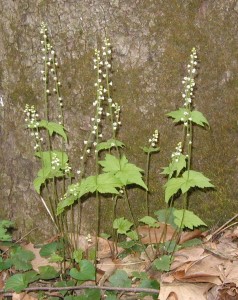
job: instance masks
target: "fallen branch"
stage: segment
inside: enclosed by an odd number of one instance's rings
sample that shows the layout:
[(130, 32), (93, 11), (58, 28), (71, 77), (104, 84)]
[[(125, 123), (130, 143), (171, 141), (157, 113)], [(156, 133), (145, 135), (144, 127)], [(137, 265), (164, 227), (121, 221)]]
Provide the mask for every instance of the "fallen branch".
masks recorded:
[[(81, 286), (61, 287), (32, 287), (23, 289), (22, 292), (50, 291), (50, 292), (57, 291), (69, 291), (87, 289), (92, 289), (107, 290), (114, 291), (138, 293), (143, 292), (148, 293), (159, 294), (159, 290), (155, 289), (145, 288), (133, 288), (113, 287), (97, 286), (89, 285), (81, 285)], [(0, 294), (6, 295), (6, 291), (4, 290), (0, 290)], [(7, 292), (7, 295), (11, 295), (9, 294), (14, 292)]]

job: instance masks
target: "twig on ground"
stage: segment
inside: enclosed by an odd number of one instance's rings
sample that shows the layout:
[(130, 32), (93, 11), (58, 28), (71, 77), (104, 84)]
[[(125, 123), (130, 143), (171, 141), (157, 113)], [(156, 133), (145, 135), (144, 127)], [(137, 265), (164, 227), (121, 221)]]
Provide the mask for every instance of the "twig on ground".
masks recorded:
[(233, 217), (220, 227), (214, 232), (211, 234), (206, 238), (205, 239), (206, 242), (210, 241), (212, 238), (220, 233), (224, 230), (225, 230), (227, 225), (237, 218), (238, 218), (238, 214), (237, 214)]
[[(113, 291), (130, 292), (137, 293), (144, 292), (148, 293), (159, 294), (159, 290), (155, 289), (145, 288), (136, 288), (138, 287), (133, 288), (113, 287), (100, 286), (88, 285), (81, 285), (81, 286), (61, 287), (32, 287), (23, 289), (22, 292), (44, 291), (52, 292), (55, 291), (69, 291), (87, 289), (93, 289), (108, 290)], [(10, 295), (10, 292), (5, 293), (7, 292), (5, 290), (1, 289), (0, 292), (0, 294), (6, 295), (4, 294)]]

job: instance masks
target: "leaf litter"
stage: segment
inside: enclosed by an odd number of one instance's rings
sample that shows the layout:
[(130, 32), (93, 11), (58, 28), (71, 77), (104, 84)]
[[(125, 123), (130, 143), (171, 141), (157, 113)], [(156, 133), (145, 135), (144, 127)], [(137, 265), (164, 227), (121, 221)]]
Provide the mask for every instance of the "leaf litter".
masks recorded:
[[(211, 235), (207, 233), (202, 234), (200, 230), (195, 230), (183, 233), (179, 242), (180, 245), (187, 241), (191, 241), (195, 238), (202, 236), (202, 241), (200, 245), (193, 246), (176, 250), (173, 255), (174, 258), (169, 272), (161, 272), (155, 269), (152, 264), (157, 257), (151, 246), (147, 246), (146, 252), (138, 253), (131, 253), (122, 258), (112, 256), (112, 248), (116, 246), (112, 242), (102, 238), (98, 238), (99, 252), (98, 251), (97, 277), (97, 281), (100, 286), (108, 285), (109, 278), (118, 270), (126, 272), (129, 277), (133, 277), (133, 272), (146, 272), (149, 278), (159, 281), (160, 287), (160, 291), (158, 299), (161, 300), (238, 300), (238, 227), (236, 223), (235, 227), (224, 228), (215, 234)], [(173, 237), (174, 233), (174, 229), (170, 225), (166, 226), (166, 234), (164, 237), (164, 224), (161, 223), (159, 228), (150, 228), (147, 226), (139, 226), (138, 231), (142, 238), (144, 244), (170, 241)], [(40, 266), (50, 265), (58, 269), (57, 263), (50, 263), (47, 258), (40, 257), (39, 251), (32, 243), (26, 245), (22, 244), (22, 247), (33, 252), (36, 257), (32, 261), (33, 270), (38, 272)], [(87, 237), (81, 235), (77, 237), (78, 247), (86, 251), (96, 245), (96, 238), (92, 237), (91, 243), (87, 243)], [(127, 299), (128, 295), (133, 295), (126, 293), (119, 299)], [(20, 299), (18, 294), (13, 293), (13, 299)], [(123, 248), (118, 248), (118, 254), (123, 252)], [(27, 298), (23, 299), (34, 299), (34, 295), (27, 295), (31, 298)], [(152, 296), (147, 296), (142, 299), (153, 299)], [(132, 287), (136, 287), (137, 284), (132, 281)]]

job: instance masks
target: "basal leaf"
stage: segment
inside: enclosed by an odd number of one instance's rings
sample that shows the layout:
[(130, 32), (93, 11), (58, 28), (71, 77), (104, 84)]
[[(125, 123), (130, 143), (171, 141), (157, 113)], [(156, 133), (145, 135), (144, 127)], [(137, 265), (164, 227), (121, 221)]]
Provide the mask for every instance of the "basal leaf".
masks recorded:
[[(140, 284), (139, 287), (140, 288), (156, 289), (159, 290), (160, 288), (159, 282), (157, 280), (147, 279), (143, 279)], [(155, 300), (158, 299), (158, 295), (144, 292), (139, 295), (144, 298), (144, 297), (148, 296), (147, 295), (151, 297)]]
[(177, 226), (174, 222), (174, 217), (173, 212), (175, 208), (171, 207), (170, 207), (166, 209), (162, 209), (154, 212), (155, 216), (156, 215), (159, 222), (167, 224), (170, 224), (172, 227), (177, 228)]
[(79, 271), (75, 268), (72, 268), (70, 271), (70, 276), (75, 279), (79, 281), (94, 280), (95, 280), (95, 268), (93, 264), (90, 261), (86, 260), (81, 260), (79, 263), (80, 270)]
[(10, 277), (10, 278), (6, 280), (5, 286), (5, 290), (13, 290), (17, 293), (19, 293), (28, 286), (28, 282), (27, 281), (24, 277), (24, 274), (16, 274)]
[(123, 270), (116, 270), (116, 272), (109, 278), (109, 282), (110, 282), (112, 286), (119, 287), (131, 287), (131, 281), (128, 277), (128, 274)]
[(208, 125), (209, 127), (209, 124), (207, 120), (203, 114), (200, 112), (195, 110), (191, 112), (191, 114), (192, 122), (193, 122), (199, 125), (204, 127), (204, 125)]
[(39, 268), (39, 272), (40, 278), (44, 280), (48, 280), (56, 278), (60, 275), (58, 271), (57, 270), (56, 271), (54, 267), (50, 266), (40, 266)]
[(159, 225), (157, 220), (149, 216), (146, 216), (141, 219), (139, 221), (149, 226), (150, 227), (157, 227), (161, 226)]
[(181, 249), (185, 248), (192, 247), (203, 244), (203, 241), (201, 239), (195, 238), (190, 240), (189, 240), (181, 244), (180, 245)]
[(61, 249), (62, 249), (63, 245), (62, 242), (54, 242), (46, 244), (41, 247), (40, 252), (39, 252), (42, 257), (48, 257), (50, 256), (57, 251)]
[(5, 290), (13, 290), (17, 293), (20, 293), (23, 289), (27, 288), (28, 284), (35, 281), (39, 278), (36, 272), (34, 271), (30, 271), (22, 274), (16, 274), (7, 279), (5, 285)]
[(148, 275), (147, 272), (143, 272), (142, 270), (142, 272), (134, 271), (132, 272), (132, 276), (138, 279), (148, 279)]
[(137, 232), (134, 230), (130, 231), (129, 231), (125, 233), (127, 237), (129, 237), (131, 240), (136, 241), (139, 239)]
[(78, 263), (80, 263), (81, 259), (82, 261), (83, 255), (83, 250), (81, 249), (76, 249), (78, 250), (74, 250), (73, 255), (73, 259)]
[(126, 146), (123, 143), (118, 140), (114, 139), (110, 139), (105, 142), (102, 142), (97, 145), (96, 148), (98, 152), (102, 150), (106, 150), (110, 149), (114, 147), (121, 147)]
[(39, 279), (39, 276), (37, 272), (33, 270), (29, 271), (28, 271), (24, 273), (23, 274), (24, 278), (26, 282), (31, 283)]
[(170, 266), (172, 261), (171, 260), (171, 256), (169, 255), (164, 255), (159, 258), (155, 259), (153, 265), (160, 271), (168, 271), (170, 270)]
[(0, 272), (4, 270), (6, 270), (12, 267), (13, 263), (12, 263), (11, 259), (7, 259), (3, 260), (1, 256), (0, 259)]
[(61, 124), (53, 122), (48, 122), (45, 120), (41, 120), (40, 123), (39, 127), (43, 127), (47, 129), (48, 130), (50, 135), (52, 136), (54, 132), (55, 133), (56, 133), (64, 138), (65, 141), (67, 141), (67, 135), (66, 135), (64, 127)]
[(131, 227), (134, 224), (132, 223), (123, 217), (120, 218), (118, 218), (114, 220), (113, 224), (113, 228), (116, 229), (119, 234), (124, 234), (128, 231), (129, 231)]
[(11, 235), (7, 233), (8, 229), (14, 226), (14, 223), (12, 221), (6, 220), (1, 220), (0, 223), (0, 241), (11, 241), (12, 239)]
[(116, 297), (116, 292), (114, 291), (108, 291), (106, 292), (105, 293), (106, 299), (109, 300), (118, 300), (117, 295)]
[(183, 228), (188, 227), (186, 228), (192, 229), (195, 227), (203, 226), (207, 226), (202, 220), (191, 211), (187, 210), (174, 210), (173, 214), (174, 214), (175, 219), (174, 220), (175, 223), (178, 227)]
[[(74, 286), (74, 284), (75, 284), (73, 280), (68, 280), (70, 281), (59, 281), (55, 283), (55, 286), (58, 287), (67, 287)], [(59, 293), (64, 296), (67, 294), (67, 291), (68, 293), (67, 289), (62, 291), (59, 291)], [(64, 300), (66, 299), (65, 297)]]
[(10, 253), (11, 260), (13, 264), (17, 270), (26, 271), (32, 269), (32, 266), (30, 261), (34, 259), (35, 257), (34, 253), (28, 250), (25, 250), (20, 247), (18, 247), (16, 248), (11, 250), (11, 255)]

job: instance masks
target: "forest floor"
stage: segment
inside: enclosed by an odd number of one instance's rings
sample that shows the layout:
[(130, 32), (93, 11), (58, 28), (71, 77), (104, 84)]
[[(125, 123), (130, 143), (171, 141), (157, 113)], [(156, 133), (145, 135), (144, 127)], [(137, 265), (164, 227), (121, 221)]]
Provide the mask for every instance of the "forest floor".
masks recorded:
[[(201, 239), (201, 243), (197, 245), (180, 249), (174, 252), (174, 259), (168, 272), (159, 272), (152, 267), (151, 262), (156, 258), (153, 249), (149, 245), (146, 250), (147, 254), (143, 253), (132, 253), (126, 256), (122, 259), (118, 258), (114, 260), (111, 256), (111, 245), (109, 241), (99, 237), (98, 251), (97, 278), (98, 285), (102, 287), (110, 287), (108, 279), (117, 269), (124, 270), (131, 278), (134, 271), (141, 272), (147, 272), (150, 278), (158, 281), (160, 285), (160, 290), (157, 295), (149, 296), (144, 296), (144, 300), (156, 299), (163, 300), (238, 300), (238, 222), (233, 218), (216, 230), (201, 233), (198, 229), (182, 235), (180, 242), (191, 241), (198, 238)], [(32, 300), (39, 299), (35, 291), (28, 291), (32, 288), (36, 288), (40, 286), (39, 282), (31, 284), (27, 292), (18, 293), (5, 293), (5, 295), (0, 295), (0, 299), (25, 300)], [(49, 261), (41, 257), (37, 248), (31, 243), (22, 243), (23, 248), (31, 251), (35, 254), (35, 258), (32, 262), (33, 270), (37, 271), (39, 266), (45, 265), (49, 265)], [(124, 290), (118, 299), (125, 300), (139, 299), (136, 293)], [(0, 289), (4, 289), (5, 282), (9, 275), (9, 270), (0, 272)], [(148, 238), (148, 227), (142, 225), (138, 230), (143, 237), (142, 241), (146, 244)], [(157, 239), (161, 233), (162, 228), (154, 228), (150, 235), (150, 240)], [(56, 297), (62, 298), (58, 292), (49, 290), (48, 293), (49, 298)], [(80, 245), (85, 244), (86, 237), (80, 236), (78, 241)], [(173, 232), (168, 228), (168, 232), (166, 239), (169, 240)], [(132, 281), (132, 287), (136, 290), (137, 284)], [(89, 285), (94, 283), (88, 281), (83, 285)], [(81, 291), (77, 291), (76, 294), (80, 295)], [(50, 264), (57, 267), (56, 263)], [(5, 251), (1, 246), (1, 251)], [(92, 246), (94, 242), (92, 238)], [(118, 251), (123, 250), (119, 248)]]

